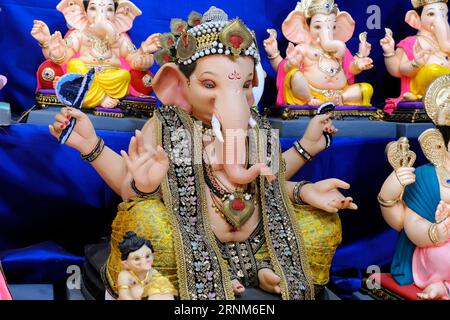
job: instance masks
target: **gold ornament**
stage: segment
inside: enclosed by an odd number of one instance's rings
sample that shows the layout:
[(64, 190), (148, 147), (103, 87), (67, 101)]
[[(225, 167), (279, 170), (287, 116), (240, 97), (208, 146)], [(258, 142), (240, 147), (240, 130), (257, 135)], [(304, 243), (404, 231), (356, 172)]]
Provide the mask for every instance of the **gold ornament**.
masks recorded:
[(437, 167), (443, 166), (445, 161), (445, 154), (446, 148), (444, 140), (442, 135), (438, 129), (428, 129), (419, 136), (419, 142), (421, 146), (423, 152), (426, 157), (431, 163)]
[(197, 42), (196, 38), (192, 35), (186, 32), (180, 36), (180, 37), (177, 44), (177, 58), (182, 60), (186, 60), (192, 57), (195, 53), (197, 49)]
[(202, 16), (200, 13), (193, 11), (192, 11), (189, 16), (188, 18), (188, 22), (187, 22), (190, 27), (193, 27), (198, 25), (201, 24)]
[(225, 27), (219, 36), (220, 41), (236, 56), (240, 55), (242, 51), (246, 50), (248, 48), (252, 45), (253, 41), (253, 36), (244, 23), (238, 18), (232, 20), (229, 25)]
[(338, 10), (338, 6), (334, 2), (334, 0), (303, 0), (298, 2), (297, 6), (295, 10), (304, 13), (306, 18), (310, 18), (317, 14), (321, 13), (327, 15), (332, 14), (336, 14)]
[(401, 137), (398, 141), (392, 142), (389, 143), (386, 148), (386, 152), (388, 160), (393, 169), (396, 170), (402, 167), (411, 167), (414, 165), (416, 158), (416, 154), (410, 150), (409, 140), (405, 137)]
[(170, 25), (171, 33), (175, 35), (180, 35), (187, 31), (188, 29), (188, 23), (185, 21), (181, 19), (173, 18), (171, 21)]
[(424, 98), (424, 103), (425, 109), (428, 115), (434, 123), (435, 125), (444, 126), (450, 126), (450, 73), (439, 77), (434, 80), (428, 88)]
[(45, 81), (53, 81), (55, 77), (55, 71), (51, 68), (48, 67), (43, 70), (41, 75), (42, 77)]
[(443, 2), (441, 3), (446, 3), (449, 1), (447, 0), (411, 0), (412, 5), (415, 9), (420, 8), (426, 5), (436, 3)]
[(440, 167), (438, 167), (436, 168), (436, 172), (438, 177), (439, 183), (443, 186), (447, 188), (450, 188), (450, 173), (446, 170), (444, 166)]

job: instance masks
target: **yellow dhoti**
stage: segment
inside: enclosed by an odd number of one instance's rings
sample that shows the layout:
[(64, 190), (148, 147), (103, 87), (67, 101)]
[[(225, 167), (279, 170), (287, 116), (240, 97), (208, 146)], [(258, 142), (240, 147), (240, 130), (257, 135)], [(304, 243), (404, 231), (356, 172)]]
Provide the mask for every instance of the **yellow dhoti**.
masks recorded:
[(307, 205), (303, 206), (293, 205), (294, 209), (294, 216), (297, 226), (297, 230), (300, 230), (304, 245), (305, 251), (309, 259), (312, 279), (315, 285), (326, 285), (329, 281), (331, 264), (336, 250), (342, 239), (342, 231), (341, 222), (338, 214), (331, 214)]
[(410, 89), (411, 93), (415, 95), (419, 100), (423, 97), (428, 87), (431, 83), (434, 80), (438, 77), (446, 74), (450, 74), (450, 69), (436, 64), (432, 64), (427, 66), (421, 67), (416, 75), (411, 82)]
[[(96, 69), (94, 80), (87, 94), (82, 107), (89, 108), (93, 108), (100, 105), (103, 100), (108, 96), (112, 98), (119, 99), (125, 97), (128, 93), (131, 77), (128, 70), (104, 66), (101, 72)], [(85, 75), (90, 70), (89, 66), (79, 59), (71, 59), (67, 65), (67, 73), (75, 73)]]
[[(145, 200), (141, 199), (134, 199), (119, 205), (119, 211), (112, 225), (111, 248), (111, 253), (106, 266), (106, 276), (110, 288), (117, 294), (117, 283), (118, 275), (122, 269), (121, 256), (118, 246), (124, 235), (127, 231), (134, 231), (138, 235), (151, 241), (156, 255), (153, 264), (154, 269), (159, 271), (163, 277), (167, 277), (177, 291), (178, 289), (177, 267), (173, 236), (174, 230), (170, 220), (169, 213), (160, 199)], [(301, 233), (311, 268), (314, 285), (323, 285), (328, 283), (331, 263), (336, 249), (342, 238), (340, 221), (337, 214), (329, 214), (308, 206), (294, 206), (294, 218)], [(255, 254), (256, 261), (261, 261), (271, 259), (266, 243)]]
[[(373, 87), (368, 83), (360, 83), (358, 84), (348, 85), (342, 89), (334, 90), (325, 90), (314, 88), (310, 85), (310, 93), (313, 98), (320, 100), (324, 102), (333, 101), (336, 95), (342, 95), (345, 91), (349, 90), (353, 87), (359, 87), (361, 94), (361, 99), (353, 101), (346, 102), (345, 105), (364, 106), (371, 106), (371, 99), (373, 95)], [(291, 84), (292, 78), (296, 72), (301, 72), (297, 69), (291, 69), (286, 75), (284, 82), (284, 89), (286, 104), (291, 105), (307, 105), (309, 101), (304, 101), (294, 95)]]

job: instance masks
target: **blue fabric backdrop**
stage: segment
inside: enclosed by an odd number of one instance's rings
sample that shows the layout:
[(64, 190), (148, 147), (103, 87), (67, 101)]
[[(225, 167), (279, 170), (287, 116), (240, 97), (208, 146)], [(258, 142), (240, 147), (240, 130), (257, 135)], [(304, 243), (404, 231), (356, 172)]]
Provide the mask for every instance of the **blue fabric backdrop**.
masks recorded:
[[(67, 30), (64, 18), (55, 8), (59, 0), (0, 0), (0, 73), (9, 77), (9, 84), (0, 94), (0, 101), (5, 100), (11, 103), (15, 112), (20, 113), (34, 105), (33, 94), (36, 84), (35, 73), (43, 58), (40, 48), (30, 34), (34, 19), (43, 20), (49, 25), (51, 32)], [(276, 28), (279, 32), (280, 48), (284, 55), (287, 44), (282, 35), (280, 28), (283, 21), (290, 11), (295, 9), (296, 0), (242, 0), (238, 1), (216, 0), (189, 1), (183, 0), (160, 1), (134, 0), (135, 4), (143, 11), (143, 15), (135, 19), (135, 25), (130, 34), (135, 43), (140, 44), (149, 34), (169, 31), (169, 22), (172, 17), (186, 18), (192, 9), (202, 13), (212, 5), (222, 8), (232, 17), (239, 16), (256, 32), (261, 49), (262, 42), (267, 36), (266, 28)], [(385, 70), (379, 39), (384, 36), (384, 27), (391, 27), (397, 42), (415, 31), (403, 22), (406, 11), (411, 8), (409, 0), (394, 0), (387, 2), (380, 0), (339, 0), (338, 4), (341, 9), (350, 12), (356, 22), (355, 36), (347, 45), (354, 54), (358, 49), (358, 34), (363, 31), (369, 31), (369, 40), (373, 46), (372, 56), (375, 61), (375, 69), (362, 74), (357, 80), (371, 82), (375, 88), (375, 102), (378, 106), (387, 96), (399, 96), (399, 81), (390, 77)], [(274, 79), (275, 75), (271, 68), (264, 52), (262, 52), (264, 66), (269, 75), (263, 105), (269, 105), (275, 102)], [(369, 6), (375, 5), (382, 9), (381, 16), (381, 29), (368, 30), (366, 24), (373, 11), (367, 13)], [(157, 65), (152, 70), (157, 71)]]

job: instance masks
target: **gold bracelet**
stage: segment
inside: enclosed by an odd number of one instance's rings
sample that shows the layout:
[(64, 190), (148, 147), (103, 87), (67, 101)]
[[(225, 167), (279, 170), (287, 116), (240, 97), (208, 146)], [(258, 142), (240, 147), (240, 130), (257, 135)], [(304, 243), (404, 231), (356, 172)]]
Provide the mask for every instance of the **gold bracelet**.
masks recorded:
[(398, 198), (394, 200), (385, 200), (379, 195), (378, 194), (377, 199), (379, 203), (382, 207), (386, 207), (387, 208), (392, 207), (397, 204), (400, 200), (400, 198)]
[(65, 51), (62, 57), (58, 58), (53, 57), (52, 53), (50, 53), (50, 59), (57, 64), (61, 64), (65, 59), (67, 55), (67, 51)]
[(437, 225), (436, 223), (432, 223), (429, 228), (428, 231), (428, 236), (430, 240), (433, 244), (434, 245), (438, 244), (439, 242), (437, 234)]
[(386, 58), (390, 58), (395, 56), (396, 55), (395, 50), (394, 52), (386, 54), (387, 53), (383, 53), (383, 56)]
[(43, 43), (39, 42), (39, 46), (44, 49), (48, 48), (49, 46), (49, 42), (48, 41)]
[(274, 55), (270, 56), (268, 56), (269, 61), (270, 60), (273, 60), (280, 56), (280, 51), (277, 51)]
[(416, 68), (420, 68), (420, 66), (415, 59), (413, 60), (412, 60), (411, 64), (413, 68), (418, 69)]
[(126, 290), (130, 289), (130, 286), (126, 285), (120, 285), (119, 287), (118, 285), (118, 290), (122, 290), (122, 289)]

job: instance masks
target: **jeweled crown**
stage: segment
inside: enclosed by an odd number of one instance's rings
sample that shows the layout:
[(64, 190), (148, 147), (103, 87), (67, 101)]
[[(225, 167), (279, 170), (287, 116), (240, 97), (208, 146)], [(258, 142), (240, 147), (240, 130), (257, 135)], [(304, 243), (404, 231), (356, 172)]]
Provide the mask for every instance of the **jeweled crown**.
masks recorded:
[(443, 2), (441, 3), (446, 3), (449, 1), (447, 0), (411, 0), (412, 5), (414, 9), (420, 8), (426, 5), (436, 3)]
[(297, 3), (296, 11), (303, 12), (306, 18), (310, 18), (317, 14), (321, 13), (329, 15), (327, 14), (337, 13), (339, 7), (334, 2), (334, 0), (302, 0)]
[(238, 18), (232, 20), (228, 20), (228, 15), (222, 10), (213, 6), (203, 15), (196, 12), (191, 12), (187, 21), (176, 19), (171, 19), (171, 32), (161, 35), (161, 41), (162, 49), (155, 53), (155, 58), (158, 64), (161, 65), (170, 62), (187, 65), (192, 63), (201, 57), (213, 54), (221, 54), (237, 56), (251, 56), (258, 62), (260, 58), (254, 33)]

